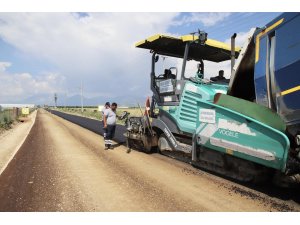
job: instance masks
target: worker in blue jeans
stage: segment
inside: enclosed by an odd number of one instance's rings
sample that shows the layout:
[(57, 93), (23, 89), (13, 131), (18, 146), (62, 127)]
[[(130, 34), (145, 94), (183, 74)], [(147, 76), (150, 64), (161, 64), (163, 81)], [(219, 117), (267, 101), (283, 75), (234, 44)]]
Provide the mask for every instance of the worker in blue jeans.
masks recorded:
[(106, 134), (104, 138), (105, 142), (105, 150), (112, 149), (112, 139), (114, 138), (116, 126), (116, 122), (117, 114), (116, 116), (117, 103), (112, 103), (110, 108), (109, 108), (104, 111), (103, 122), (103, 128), (106, 129)]

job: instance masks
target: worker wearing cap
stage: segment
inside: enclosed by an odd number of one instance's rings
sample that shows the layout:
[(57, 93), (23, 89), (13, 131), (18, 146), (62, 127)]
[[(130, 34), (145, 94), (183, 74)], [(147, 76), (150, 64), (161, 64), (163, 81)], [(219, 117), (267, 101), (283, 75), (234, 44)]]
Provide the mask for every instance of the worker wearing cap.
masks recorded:
[(112, 140), (115, 134), (116, 124), (116, 120), (117, 116), (116, 113), (117, 105), (116, 103), (112, 103), (110, 108), (106, 109), (104, 112), (103, 120), (104, 126), (103, 126), (106, 131), (107, 132), (105, 138), (104, 136), (105, 142), (105, 150), (111, 149), (112, 147)]
[(102, 115), (102, 121), (103, 131), (103, 135), (104, 139), (105, 139), (107, 132), (107, 130), (104, 126), (104, 114), (107, 109), (110, 109), (110, 103), (108, 102), (107, 101), (101, 111)]
[(110, 102), (106, 102), (104, 106), (101, 111), (103, 117), (104, 114), (104, 111), (109, 108), (110, 108)]

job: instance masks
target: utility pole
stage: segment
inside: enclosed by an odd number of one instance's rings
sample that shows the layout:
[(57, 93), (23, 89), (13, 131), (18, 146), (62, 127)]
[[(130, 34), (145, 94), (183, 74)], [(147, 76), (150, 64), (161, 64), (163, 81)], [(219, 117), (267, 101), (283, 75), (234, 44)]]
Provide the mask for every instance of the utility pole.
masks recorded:
[(57, 108), (57, 100), (58, 98), (56, 92), (54, 95), (55, 108)]
[(81, 88), (80, 86), (81, 94), (81, 111), (83, 114), (83, 81), (81, 81)]

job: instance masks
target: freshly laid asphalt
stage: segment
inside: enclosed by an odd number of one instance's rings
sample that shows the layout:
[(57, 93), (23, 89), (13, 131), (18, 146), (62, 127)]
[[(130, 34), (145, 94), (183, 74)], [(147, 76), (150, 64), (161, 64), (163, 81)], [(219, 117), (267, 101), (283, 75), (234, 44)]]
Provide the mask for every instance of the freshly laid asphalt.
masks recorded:
[[(97, 120), (84, 117), (80, 116), (74, 115), (69, 114), (54, 110), (47, 110), (53, 114), (58, 116), (87, 129), (101, 135), (103, 135), (103, 127), (102, 122)], [(126, 131), (126, 127), (122, 125), (117, 125), (114, 140), (120, 144), (122, 144), (126, 142), (126, 139), (124, 135), (123, 135)]]

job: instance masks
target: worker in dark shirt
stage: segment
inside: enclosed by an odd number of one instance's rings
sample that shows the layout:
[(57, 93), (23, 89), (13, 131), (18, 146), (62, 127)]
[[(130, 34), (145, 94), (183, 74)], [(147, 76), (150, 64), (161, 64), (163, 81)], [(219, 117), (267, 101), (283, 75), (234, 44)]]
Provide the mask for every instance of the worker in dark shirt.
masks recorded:
[(224, 70), (220, 70), (219, 73), (219, 75), (215, 77), (211, 77), (210, 80), (217, 83), (229, 83), (229, 79), (226, 79), (224, 76)]

